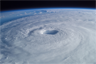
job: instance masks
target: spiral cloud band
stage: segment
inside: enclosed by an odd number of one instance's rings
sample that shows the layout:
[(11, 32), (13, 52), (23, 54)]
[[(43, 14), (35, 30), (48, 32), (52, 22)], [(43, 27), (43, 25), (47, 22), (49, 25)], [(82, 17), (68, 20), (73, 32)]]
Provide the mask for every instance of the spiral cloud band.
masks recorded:
[(95, 64), (96, 62), (96, 11), (94, 10), (70, 10), (66, 11), (66, 10), (62, 12), (58, 12), (48, 13), (36, 15), (25, 17), (11, 21), (0, 26), (1, 31), (0, 32), (0, 64)]

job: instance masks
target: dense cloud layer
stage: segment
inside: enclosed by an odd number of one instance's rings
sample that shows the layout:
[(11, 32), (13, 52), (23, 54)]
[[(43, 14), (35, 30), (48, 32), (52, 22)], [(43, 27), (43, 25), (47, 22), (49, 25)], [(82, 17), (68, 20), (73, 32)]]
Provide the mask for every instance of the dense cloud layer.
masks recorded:
[(96, 11), (94, 10), (70, 10), (66, 11), (62, 12), (49, 13), (37, 15), (21, 18), (7, 23), (0, 26), (1, 31), (0, 32), (0, 64), (95, 64), (96, 62), (96, 18), (95, 20), (96, 15)]

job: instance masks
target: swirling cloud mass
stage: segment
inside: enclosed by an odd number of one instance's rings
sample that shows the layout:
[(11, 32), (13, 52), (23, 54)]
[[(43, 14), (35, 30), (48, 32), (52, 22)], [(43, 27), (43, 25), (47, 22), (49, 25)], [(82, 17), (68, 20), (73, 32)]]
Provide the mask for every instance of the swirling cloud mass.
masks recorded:
[(1, 31), (0, 32), (0, 64), (95, 64), (96, 62), (96, 11), (94, 10), (90, 10), (86, 9), (88, 10), (70, 10), (59, 12), (47, 13), (43, 14), (39, 14), (31, 16), (25, 17), (11, 21), (0, 26)]

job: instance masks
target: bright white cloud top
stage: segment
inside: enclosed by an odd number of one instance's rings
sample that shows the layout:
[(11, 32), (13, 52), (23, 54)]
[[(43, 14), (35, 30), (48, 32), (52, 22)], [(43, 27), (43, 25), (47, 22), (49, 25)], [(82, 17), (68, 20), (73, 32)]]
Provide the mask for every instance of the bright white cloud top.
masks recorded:
[[(0, 64), (96, 64), (96, 10), (82, 9), (57, 9), (59, 10), (51, 9), (47, 9), (43, 10), (39, 9), (40, 14), (36, 14), (36, 10), (31, 12), (30, 14), (33, 13), (35, 14), (29, 16), (20, 18), (15, 20), (10, 21), (1, 25), (0, 26), (0, 47)], [(27, 14), (27, 12), (29, 11), (23, 11), (26, 16)], [(2, 15), (0, 16), (6, 15), (7, 14), (1, 13)]]

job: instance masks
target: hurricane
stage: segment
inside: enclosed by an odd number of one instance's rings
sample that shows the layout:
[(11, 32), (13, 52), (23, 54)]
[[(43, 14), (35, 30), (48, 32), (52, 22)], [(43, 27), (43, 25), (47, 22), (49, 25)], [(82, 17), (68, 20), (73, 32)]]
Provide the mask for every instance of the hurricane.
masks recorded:
[[(43, 10), (39, 9), (38, 14), (34, 9), (34, 13), (33, 11), (31, 12), (35, 15), (26, 16), (25, 18), (25, 16), (21, 18), (17, 18), (13, 20), (7, 22), (1, 25), (0, 26), (0, 64), (96, 64), (96, 10), (91, 9), (61, 9), (57, 10), (53, 9), (49, 9)], [(5, 13), (1, 13), (2, 15)], [(5, 16), (7, 14), (6, 12)], [(27, 11), (22, 11), (25, 12)]]

